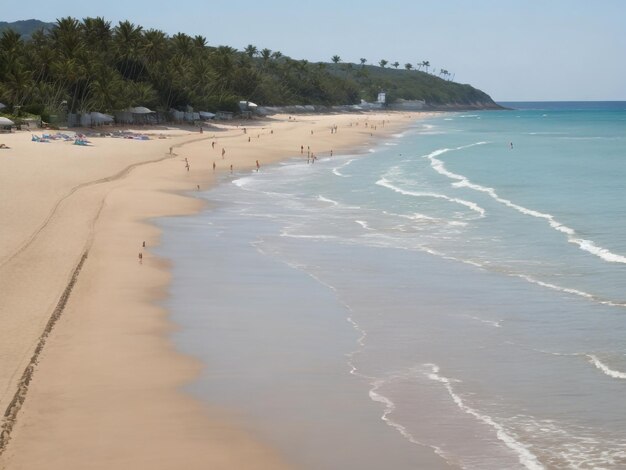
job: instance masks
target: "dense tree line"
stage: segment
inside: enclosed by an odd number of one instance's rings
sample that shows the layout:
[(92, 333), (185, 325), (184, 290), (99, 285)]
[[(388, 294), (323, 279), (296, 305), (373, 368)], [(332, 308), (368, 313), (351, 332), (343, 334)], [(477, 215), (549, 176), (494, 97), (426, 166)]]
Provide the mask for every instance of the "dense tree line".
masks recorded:
[[(340, 105), (357, 103), (362, 99), (373, 99), (382, 88), (394, 88), (398, 97), (425, 99), (417, 89), (440, 88), (445, 90), (445, 82), (416, 86), (405, 83), (404, 88), (416, 88), (411, 92), (394, 86), (394, 78), (370, 73), (368, 69), (347, 64), (338, 64), (339, 58), (335, 56), (332, 64), (293, 60), (279, 52), (250, 45), (242, 51), (226, 46), (210, 47), (204, 37), (180, 33), (170, 36), (160, 30), (146, 29), (125, 20), (114, 26), (103, 18), (86, 18), (80, 21), (70, 16), (58, 20), (50, 30), (36, 30), (26, 39), (13, 30), (4, 30), (0, 38), (0, 100), (14, 112), (28, 112), (44, 116), (65, 111), (74, 112), (98, 111), (109, 112), (135, 106), (146, 106), (163, 112), (173, 108), (184, 110), (188, 105), (199, 110), (236, 110), (238, 101), (249, 100), (262, 105), (286, 105), (295, 104)], [(446, 102), (447, 94), (442, 92), (428, 95), (437, 98), (436, 102)], [(418, 83), (423, 72), (412, 72), (408, 69), (394, 72), (417, 74)]]
[(208, 110), (235, 110), (238, 100), (249, 100), (269, 105), (290, 104), (317, 104), (354, 103), (358, 98), (357, 88), (350, 81), (334, 76), (322, 68), (312, 66), (305, 61), (296, 61), (265, 49), (257, 53), (255, 47), (241, 53), (228, 46), (210, 47), (203, 36), (192, 37), (181, 32), (170, 37), (162, 31), (143, 28), (127, 21), (121, 22), (115, 27), (102, 18), (86, 18), (81, 21), (68, 17), (59, 19), (49, 32), (35, 31), (27, 42), (16, 32), (6, 29), (0, 38), (0, 100), (11, 107), (19, 106), (21, 110), (41, 114), (66, 110), (73, 112), (96, 110), (106, 112), (140, 105), (166, 111), (172, 108), (183, 109), (187, 106)]

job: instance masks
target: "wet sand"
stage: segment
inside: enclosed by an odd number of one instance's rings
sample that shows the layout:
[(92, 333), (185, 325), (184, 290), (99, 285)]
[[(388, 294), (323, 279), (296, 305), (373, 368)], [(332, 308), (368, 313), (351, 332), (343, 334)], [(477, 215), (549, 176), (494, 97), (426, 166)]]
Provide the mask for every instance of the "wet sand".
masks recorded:
[(7, 411), (2, 422), (0, 469), (26, 468), (290, 468), (289, 462), (246, 427), (245, 417), (200, 403), (179, 390), (197, 376), (200, 364), (174, 351), (168, 336), (174, 327), (157, 301), (165, 296), (170, 276), (166, 263), (152, 256), (149, 249), (159, 243), (159, 232), (148, 220), (160, 216), (194, 213), (203, 207), (197, 199), (186, 197), (183, 192), (207, 188), (220, 173), (250, 169), (290, 157), (306, 158), (307, 147), (319, 157), (368, 145), (377, 138), (404, 128), (416, 115), (396, 114), (297, 116), (295, 121), (286, 116), (241, 123), (218, 124), (200, 134), (197, 129), (141, 129), (152, 137), (147, 141), (93, 137), (91, 146), (74, 146), (69, 142), (33, 143), (28, 132), (0, 135), (0, 141), (11, 148), (0, 152), (0, 280), (3, 294), (0, 298), (0, 408)]

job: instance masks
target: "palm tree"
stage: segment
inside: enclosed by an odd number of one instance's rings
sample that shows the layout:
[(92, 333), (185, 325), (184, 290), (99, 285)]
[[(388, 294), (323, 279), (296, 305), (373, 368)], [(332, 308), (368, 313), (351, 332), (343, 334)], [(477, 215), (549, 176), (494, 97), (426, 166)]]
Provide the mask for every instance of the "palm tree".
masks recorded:
[(262, 59), (264, 64), (266, 64), (269, 60), (272, 55), (272, 51), (270, 49), (266, 48), (265, 48), (261, 50), (260, 55)]
[(194, 48), (194, 42), (191, 36), (184, 33), (177, 33), (171, 38), (170, 42), (172, 46), (175, 55), (180, 55), (184, 57), (188, 58), (192, 57)]
[(114, 29), (113, 39), (114, 43), (115, 54), (117, 58), (117, 65), (119, 70), (124, 78), (129, 78), (134, 77), (134, 72), (137, 67), (140, 54), (141, 41), (143, 37), (142, 32), (143, 28), (127, 21), (122, 21)]
[(397, 61), (396, 61), (391, 64), (394, 68), (398, 69), (397, 68), (399, 67), (400, 63)]
[(256, 46), (249, 44), (244, 50), (245, 53), (251, 58), (257, 55), (258, 54), (258, 50)]
[(154, 64), (165, 57), (168, 47), (166, 34), (160, 30), (150, 29), (144, 33), (143, 42), (140, 50), (148, 64)]
[(200, 51), (207, 47), (207, 41), (205, 37), (200, 35), (196, 35), (193, 39), (193, 45), (196, 50)]
[(405, 69), (408, 71), (410, 71), (413, 67), (414, 66), (410, 63), (406, 63), (405, 65)]
[(10, 69), (8, 73), (4, 74), (4, 78), (0, 84), (0, 97), (14, 107), (22, 105), (29, 94), (34, 84), (31, 78), (30, 72), (20, 65), (15, 65)]
[(109, 49), (112, 36), (111, 23), (100, 17), (93, 18), (89, 17), (84, 19), (81, 27), (86, 43), (90, 48), (103, 52), (107, 52)]
[(360, 58), (361, 67), (363, 68), (365, 64), (367, 61), (367, 59), (365, 58)]
[(90, 97), (89, 108), (104, 111), (112, 111), (124, 107), (128, 103), (122, 103), (120, 90), (121, 91), (123, 85), (123, 81), (118, 73), (111, 68), (107, 67), (103, 67), (99, 69), (97, 77), (89, 84)]
[(430, 62), (428, 61), (422, 61), (421, 66), (423, 66), (425, 69), (426, 73), (428, 73), (428, 69), (430, 66)]
[(383, 59), (379, 61), (379, 64), (381, 68), (385, 68), (385, 67), (388, 63), (388, 61), (384, 59)]
[(334, 57), (333, 55), (331, 59), (332, 61), (332, 62), (336, 64), (340, 62), (341, 60), (340, 56), (336, 55), (334, 55)]

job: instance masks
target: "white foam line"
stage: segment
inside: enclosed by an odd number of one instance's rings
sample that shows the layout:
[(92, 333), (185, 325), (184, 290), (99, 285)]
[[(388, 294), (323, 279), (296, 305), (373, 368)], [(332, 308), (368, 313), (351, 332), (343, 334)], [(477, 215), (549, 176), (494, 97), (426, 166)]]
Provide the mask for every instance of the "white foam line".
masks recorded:
[(479, 322), (490, 325), (491, 326), (496, 328), (500, 328), (501, 326), (501, 321), (497, 321), (485, 319), (478, 317), (470, 315), (464, 315), (467, 317)]
[(331, 199), (325, 197), (321, 195), (318, 195), (317, 200), (328, 203), (332, 204), (334, 206), (338, 206), (339, 204), (338, 202)]
[(568, 288), (545, 282), (535, 279), (529, 275), (509, 273), (510, 276), (518, 277), (528, 281), (528, 282), (558, 291), (579, 296), (591, 300), (600, 304), (615, 307), (626, 307), (626, 303), (622, 302), (617, 302), (609, 300), (603, 300), (595, 295), (586, 292), (571, 288)]
[[(499, 271), (508, 276), (520, 278), (530, 283), (556, 291), (580, 297), (602, 305), (622, 308), (626, 307), (626, 302), (620, 302), (609, 300), (605, 300), (597, 296), (581, 290), (561, 286), (536, 279), (529, 275), (519, 273)], [(407, 250), (414, 249), (440, 258), (473, 266), (480, 269), (489, 269), (486, 263), (452, 256), (423, 245), (413, 248), (399, 247), (394, 245), (394, 248), (407, 249)], [(379, 233), (375, 233), (368, 236), (382, 238), (389, 238), (388, 236)], [(395, 215), (401, 217), (412, 218), (409, 216), (404, 216), (400, 214), (387, 213), (390, 215)]]
[(241, 188), (242, 188), (254, 179), (251, 177), (243, 177), (241, 178), (240, 178), (232, 180), (232, 183)]
[(281, 230), (280, 237), (296, 238), (301, 239), (325, 240), (331, 240), (339, 238), (331, 235), (298, 235), (291, 233), (287, 230)]
[(387, 179), (383, 177), (376, 182), (377, 185), (390, 189), (401, 194), (416, 197), (429, 197), (447, 200), (464, 206), (480, 214), (480, 218), (485, 216), (485, 210), (477, 204), (473, 202), (436, 193), (411, 191), (405, 190), (393, 185)]
[[(357, 338), (357, 342), (358, 344), (361, 348), (365, 346), (365, 342), (367, 335), (367, 334), (350, 315), (347, 319), (347, 320), (352, 326), (359, 334), (359, 338)], [(351, 310), (348, 306), (345, 307)]]
[(586, 356), (594, 366), (600, 370), (605, 374), (613, 378), (626, 380), (626, 373), (614, 370), (610, 368), (605, 364), (600, 361), (595, 355), (587, 354)]
[(449, 221), (444, 219), (428, 216), (424, 214), (419, 213), (407, 214), (401, 214), (385, 211), (381, 211), (386, 215), (402, 218), (414, 221), (423, 221), (421, 220), (436, 222), (453, 226), (460, 226), (464, 227), (468, 225), (466, 222), (456, 221)]
[(426, 375), (430, 379), (442, 383), (450, 396), (458, 407), (464, 412), (474, 417), (480, 421), (495, 429), (497, 437), (510, 449), (516, 453), (521, 464), (526, 468), (530, 470), (544, 470), (545, 468), (538, 460), (536, 456), (523, 444), (516, 440), (508, 433), (504, 427), (495, 421), (489, 416), (480, 413), (466, 404), (460, 396), (456, 394), (451, 384), (453, 380), (439, 375), (440, 368), (435, 364), (426, 364), (424, 365), (431, 368), (431, 372)]
[(626, 373), (612, 369), (601, 361), (598, 357), (592, 354), (576, 353), (561, 353), (549, 351), (541, 350), (535, 350), (541, 353), (555, 356), (572, 357), (585, 356), (588, 360), (588, 361), (605, 374), (610, 377), (618, 379), (626, 380)]
[(374, 230), (372, 229), (371, 229), (366, 221), (359, 220), (355, 220), (355, 222), (363, 228), (367, 230)]
[(341, 169), (346, 167), (356, 160), (357, 159), (351, 159), (344, 163), (345, 164), (339, 166), (332, 169), (333, 174), (337, 176), (346, 178), (348, 177), (352, 177), (349, 175), (345, 175), (339, 171)]
[(430, 160), (432, 168), (439, 173), (449, 178), (458, 181), (452, 185), (455, 187), (463, 187), (487, 194), (498, 202), (519, 212), (526, 215), (546, 220), (551, 228), (566, 235), (568, 242), (577, 245), (580, 249), (596, 256), (608, 262), (618, 263), (622, 263), (626, 264), (626, 256), (621, 255), (614, 253), (607, 249), (597, 246), (593, 241), (577, 237), (575, 230), (563, 224), (555, 219), (553, 215), (541, 212), (518, 205), (509, 200), (499, 196), (493, 188), (473, 183), (466, 177), (449, 171), (445, 167), (444, 163), (435, 157), (452, 150), (460, 150), (475, 145), (480, 145), (487, 142), (481, 142), (460, 147), (453, 149), (439, 149), (423, 157)]
[(369, 396), (371, 400), (376, 402), (381, 403), (386, 407), (381, 418), (385, 422), (396, 429), (406, 438), (412, 443), (421, 445), (421, 443), (412, 436), (404, 426), (389, 419), (389, 415), (393, 413), (396, 408), (394, 402), (380, 393), (378, 393), (378, 389), (385, 384), (386, 380), (377, 380), (372, 383), (372, 387), (369, 392)]
[(568, 288), (545, 282), (536, 279), (528, 275), (522, 274), (515, 274), (511, 273), (510, 275), (512, 276), (521, 278), (531, 283), (554, 290), (582, 297), (587, 299), (594, 300), (598, 300), (595, 296), (586, 292), (571, 288)]
[(424, 220), (442, 222), (445, 220), (432, 217), (422, 214), (418, 213), (408, 214), (399, 214), (386, 211), (383, 211), (384, 214), (391, 216), (403, 218), (410, 220)]
[(395, 411), (396, 407), (394, 402), (382, 394), (378, 392), (379, 388), (387, 382), (386, 380), (378, 379), (371, 383), (372, 387), (369, 392), (369, 396), (372, 401), (383, 404), (385, 408), (381, 417), (381, 420), (398, 431), (398, 432), (410, 442), (416, 445), (430, 447), (438, 455), (447, 461), (447, 458), (443, 450), (437, 446), (425, 444), (419, 441), (408, 431), (406, 427), (392, 420), (389, 416)]

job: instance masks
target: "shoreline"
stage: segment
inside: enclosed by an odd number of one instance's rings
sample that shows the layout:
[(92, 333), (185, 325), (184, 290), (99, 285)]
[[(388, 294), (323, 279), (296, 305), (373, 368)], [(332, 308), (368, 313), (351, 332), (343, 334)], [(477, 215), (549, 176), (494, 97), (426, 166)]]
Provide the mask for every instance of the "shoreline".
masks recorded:
[[(150, 221), (156, 217), (189, 214), (202, 210), (202, 202), (183, 193), (218, 183), (214, 173), (254, 169), (257, 160), (261, 166), (299, 155), (296, 149), (310, 141), (313, 153), (346, 152), (405, 128), (416, 119), (416, 113), (397, 112), (350, 115), (297, 116), (294, 121), (283, 116), (207, 130), (203, 133), (179, 131), (162, 141), (108, 143), (95, 138), (94, 146), (102, 144), (102, 160), (116, 153), (131, 153), (135, 162), (106, 177), (114, 169), (109, 161), (96, 171), (86, 163), (71, 161), (96, 179), (85, 181), (83, 172), (70, 182), (56, 164), (57, 175), (46, 174), (42, 181), (55, 176), (64, 183), (65, 195), (56, 188), (56, 204), (43, 210), (34, 208), (42, 194), (27, 196), (21, 214), (32, 215), (18, 224), (20, 212), (0, 207), (0, 212), (16, 223), (18, 235), (2, 242), (0, 274), (16, 289), (13, 297), (1, 300), (0, 309), (9, 312), (18, 305), (5, 332), (18, 334), (7, 350), (13, 366), (12, 376), (2, 375), (0, 402), (4, 410), (17, 375), (25, 369), (26, 344), (33, 344), (50, 317), (40, 306), (51, 304), (75, 269), (77, 256), (90, 250), (69, 300), (40, 357), (35, 358), (34, 376), (5, 450), (0, 456), (0, 468), (28, 468), (45, 463), (47, 468), (133, 466), (204, 468), (289, 468), (284, 460), (222, 410), (212, 410), (179, 390), (197, 375), (200, 364), (174, 350), (168, 334), (174, 327), (167, 313), (154, 302), (165, 295), (170, 275), (166, 262), (141, 249), (157, 245), (161, 233)], [(41, 144), (19, 143), (28, 133), (17, 133), (6, 139), (23, 159)], [(20, 328), (19, 311), (40, 307), (26, 334)], [(365, 128), (365, 122), (391, 118), (385, 130)], [(35, 295), (25, 301), (31, 290), (25, 279), (32, 281), (47, 295)], [(16, 191), (29, 177), (22, 174), (24, 181), (17, 180), (7, 192)], [(69, 158), (86, 149), (65, 148)], [(151, 143), (133, 154), (128, 147)], [(42, 186), (43, 197), (55, 191)], [(167, 155), (167, 147), (176, 147), (175, 155)], [(117, 155), (116, 166), (128, 163)], [(136, 258), (139, 251), (144, 255), (141, 265)], [(156, 151), (165, 156), (154, 162)], [(54, 266), (42, 267), (43, 262), (54, 262)], [(329, 132), (336, 122), (338, 133)], [(208, 145), (215, 135), (217, 146)], [(222, 146), (227, 151), (222, 159), (220, 154)]]

